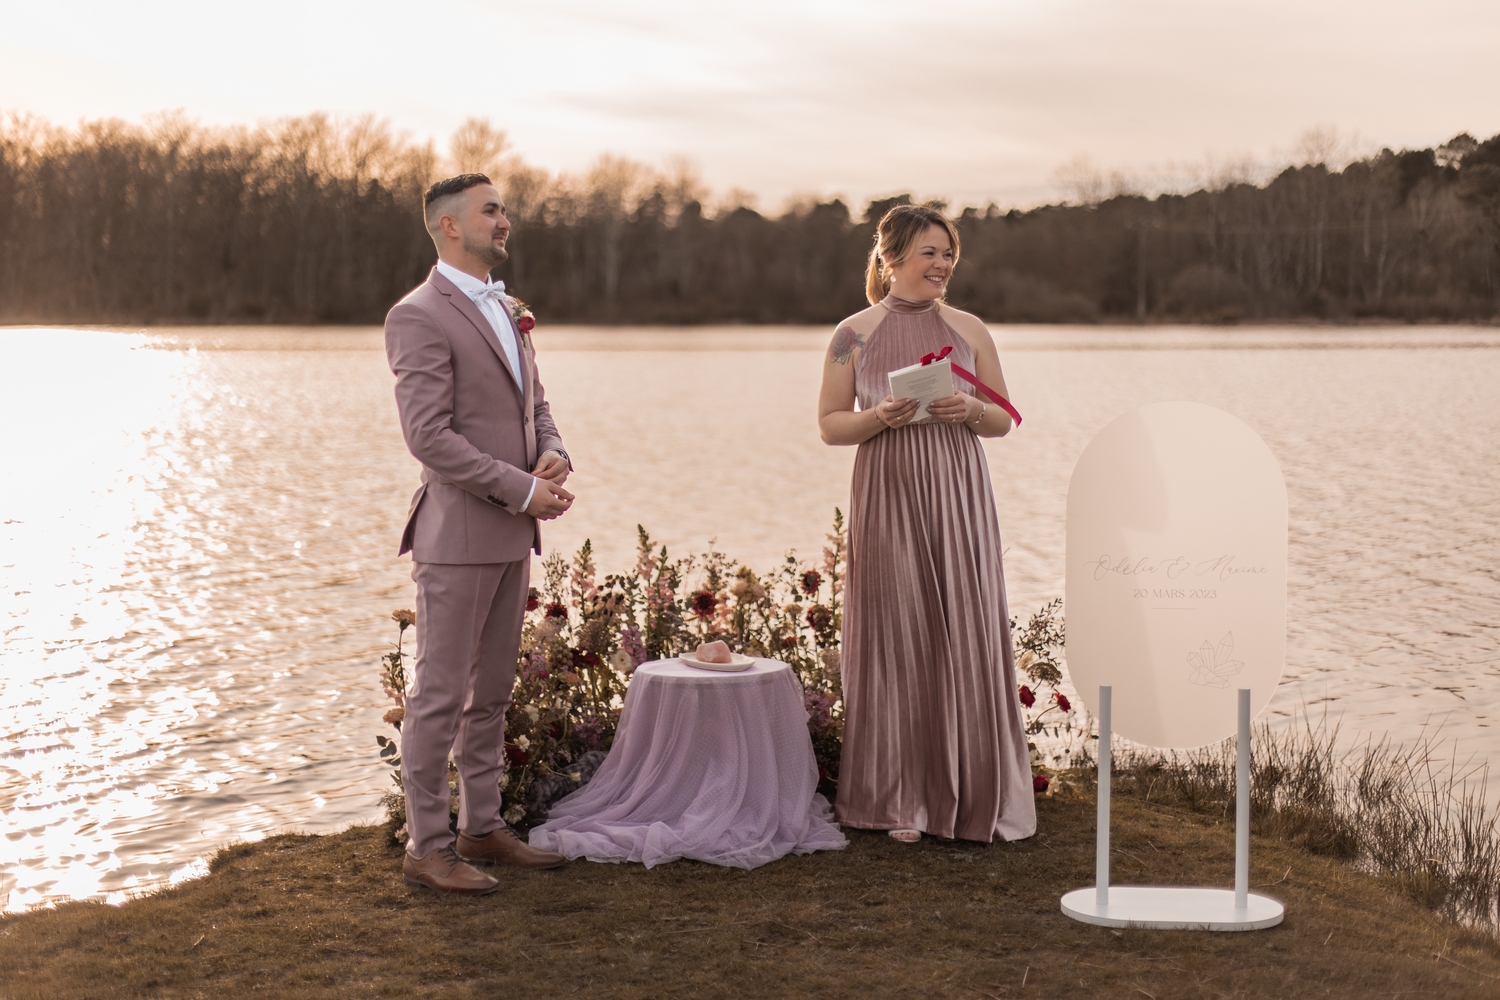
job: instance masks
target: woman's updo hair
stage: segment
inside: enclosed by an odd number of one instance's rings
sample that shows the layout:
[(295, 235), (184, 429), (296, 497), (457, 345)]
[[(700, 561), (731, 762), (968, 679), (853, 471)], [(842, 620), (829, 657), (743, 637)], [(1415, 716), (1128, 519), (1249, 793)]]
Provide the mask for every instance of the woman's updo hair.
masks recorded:
[(873, 305), (885, 298), (890, 289), (889, 266), (900, 264), (909, 256), (918, 239), (933, 225), (945, 228), (951, 240), (955, 265), (959, 257), (960, 247), (959, 234), (954, 223), (936, 207), (929, 205), (908, 205), (893, 206), (880, 220), (867, 266), (866, 291), (868, 301)]

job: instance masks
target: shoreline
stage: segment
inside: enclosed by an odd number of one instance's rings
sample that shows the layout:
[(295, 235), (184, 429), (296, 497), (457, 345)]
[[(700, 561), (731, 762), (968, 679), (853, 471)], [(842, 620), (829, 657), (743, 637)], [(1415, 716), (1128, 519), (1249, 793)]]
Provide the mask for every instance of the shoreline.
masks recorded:
[[(555, 872), (503, 872), (504, 890), (486, 898), (451, 897), (405, 886), (389, 827), (359, 826), (331, 836), (284, 835), (221, 849), (207, 876), (115, 907), (82, 902), (0, 919), (0, 994), (7, 997), (232, 996), (268, 987), (282, 996), (489, 996), (501, 988), (544, 995), (857, 996), (899, 993), (928, 996), (1220, 996), (1225, 994), (1365, 996), (1409, 988), (1452, 998), (1491, 997), (1500, 979), (1500, 941), (1435, 915), (1382, 880), (1275, 838), (1253, 838), (1251, 888), (1286, 902), (1286, 922), (1266, 931), (1232, 934), (1111, 930), (1073, 922), (1059, 912), (1063, 892), (1093, 883), (1093, 798), (1066, 782), (1056, 795), (1038, 797), (1039, 834), (1023, 842), (983, 844), (926, 839), (915, 848), (855, 830), (845, 851), (787, 858), (749, 872), (681, 861), (653, 869), (577, 861)], [(1119, 794), (1114, 807), (1113, 862), (1118, 884), (1228, 884), (1232, 878), (1233, 829), (1219, 818)]]
[[(1140, 321), (1129, 317), (1107, 317), (1091, 322), (983, 320), (987, 326), (1005, 330), (1015, 328), (1148, 331), (1166, 329), (1188, 329), (1209, 331), (1256, 330), (1283, 328), (1318, 330), (1365, 330), (1387, 328), (1451, 328), (1500, 329), (1500, 316), (1487, 319), (1372, 317), (1338, 319), (1314, 317), (1258, 318), (1221, 322), (1163, 318)], [(246, 318), (223, 319), (195, 318), (88, 320), (24, 318), (0, 318), (0, 330), (37, 329), (116, 330), (128, 328), (176, 329), (187, 328), (222, 329), (303, 329), (323, 331), (358, 330), (382, 327), (380, 319), (367, 322), (322, 322), (292, 319), (271, 321)], [(837, 321), (815, 319), (768, 323), (747, 320), (657, 321), (623, 322), (573, 320), (548, 324), (552, 329), (607, 329), (631, 332), (650, 330), (689, 330), (705, 328), (729, 328), (749, 330), (784, 330), (790, 328), (831, 329)]]

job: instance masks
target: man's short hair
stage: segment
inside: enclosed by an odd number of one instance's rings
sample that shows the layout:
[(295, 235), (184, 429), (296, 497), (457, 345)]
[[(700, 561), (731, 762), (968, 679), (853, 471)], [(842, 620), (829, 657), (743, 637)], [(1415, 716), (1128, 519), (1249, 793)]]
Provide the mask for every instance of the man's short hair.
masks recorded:
[(491, 179), (483, 173), (465, 173), (438, 181), (431, 185), (424, 194), (424, 220), (426, 227), (435, 241), (440, 239), (441, 233), (438, 227), (438, 222), (449, 199), (476, 186), (492, 183)]
[(438, 181), (431, 185), (424, 195), (424, 208), (428, 207), (435, 201), (444, 197), (460, 193), (478, 185), (492, 183), (491, 179), (483, 173), (465, 173)]

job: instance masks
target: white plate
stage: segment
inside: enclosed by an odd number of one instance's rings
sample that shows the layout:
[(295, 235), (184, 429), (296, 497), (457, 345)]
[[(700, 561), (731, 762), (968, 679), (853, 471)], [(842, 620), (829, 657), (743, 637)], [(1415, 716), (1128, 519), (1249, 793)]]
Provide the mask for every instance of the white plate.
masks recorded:
[(748, 669), (755, 663), (754, 658), (736, 653), (731, 653), (731, 661), (727, 663), (710, 663), (698, 660), (691, 654), (679, 654), (677, 658), (686, 665), (697, 668), (725, 672), (736, 672)]

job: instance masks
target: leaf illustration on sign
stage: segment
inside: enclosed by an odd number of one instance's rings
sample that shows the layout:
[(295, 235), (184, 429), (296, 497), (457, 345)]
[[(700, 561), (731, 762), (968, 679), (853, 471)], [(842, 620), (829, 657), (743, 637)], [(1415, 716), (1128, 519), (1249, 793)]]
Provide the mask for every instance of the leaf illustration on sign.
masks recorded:
[(1226, 634), (1216, 648), (1206, 639), (1197, 650), (1187, 654), (1188, 663), (1194, 668), (1188, 679), (1193, 684), (1217, 688), (1228, 688), (1231, 678), (1240, 673), (1244, 665), (1243, 661), (1231, 659), (1234, 649), (1233, 632)]

